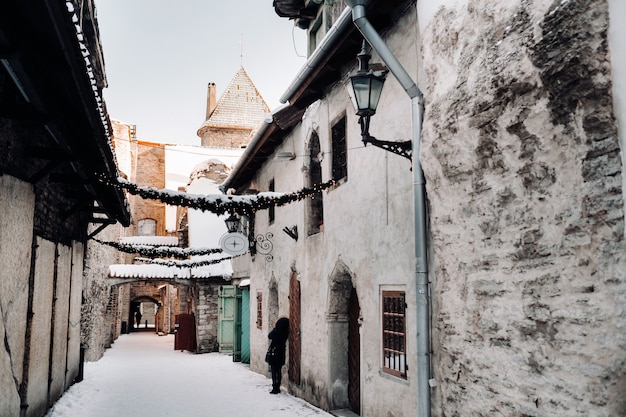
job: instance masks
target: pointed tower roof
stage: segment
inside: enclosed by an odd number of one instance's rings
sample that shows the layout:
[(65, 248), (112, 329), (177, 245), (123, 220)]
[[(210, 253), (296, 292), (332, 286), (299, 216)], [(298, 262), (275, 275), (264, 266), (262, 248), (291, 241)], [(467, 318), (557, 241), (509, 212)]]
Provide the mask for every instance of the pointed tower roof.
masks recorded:
[(243, 67), (241, 67), (236, 73), (229, 85), (217, 103), (215, 108), (199, 129), (197, 134), (200, 136), (202, 130), (206, 128), (219, 128), (252, 129), (257, 129), (270, 111), (269, 107), (261, 95)]

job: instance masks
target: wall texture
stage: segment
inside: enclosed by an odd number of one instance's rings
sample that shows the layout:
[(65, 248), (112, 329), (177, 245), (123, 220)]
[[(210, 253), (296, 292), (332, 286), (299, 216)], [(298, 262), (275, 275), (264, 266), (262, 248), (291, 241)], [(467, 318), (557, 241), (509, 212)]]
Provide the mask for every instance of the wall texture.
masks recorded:
[(0, 352), (0, 415), (19, 415), (20, 405), (19, 386), (23, 381), (26, 323), (28, 303), (29, 277), (32, 249), (32, 233), (35, 196), (31, 185), (8, 175), (1, 175), (0, 180), (0, 213), (0, 240), (2, 247), (0, 251), (0, 271), (12, 271), (10, 279), (3, 274), (0, 283), (0, 329), (4, 342)]
[(484, 0), (452, 3), (439, 9), (422, 33), (426, 104), (423, 162), (428, 188), (435, 287), (434, 372), (439, 384), (434, 392), (437, 415), (460, 416), (522, 415), (527, 416), (614, 416), (626, 413), (626, 403), (621, 394), (626, 386), (625, 291), (626, 271), (621, 155), (612, 105), (610, 54), (607, 47), (609, 16), (606, 0), (508, 2)]

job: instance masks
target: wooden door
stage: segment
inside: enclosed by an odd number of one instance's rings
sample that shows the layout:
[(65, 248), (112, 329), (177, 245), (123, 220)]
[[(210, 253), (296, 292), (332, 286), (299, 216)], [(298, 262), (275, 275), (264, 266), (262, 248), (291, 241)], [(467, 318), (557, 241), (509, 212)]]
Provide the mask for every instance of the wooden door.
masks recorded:
[(249, 364), (250, 362), (250, 292), (247, 287), (242, 290), (241, 307), (242, 305), (241, 314), (241, 362)]
[(219, 290), (219, 301), (218, 324), (218, 333), (219, 353), (233, 353), (235, 328), (235, 314), (236, 310), (235, 287), (231, 285), (222, 285)]
[(360, 414), (360, 340), (359, 323), (360, 309), (356, 291), (353, 287), (351, 292), (348, 309), (348, 396), (351, 410), (357, 414)]
[(299, 385), (300, 381), (301, 331), (300, 327), (301, 321), (301, 297), (300, 284), (295, 273), (293, 273), (290, 280), (289, 303), (289, 357), (288, 370), (289, 380)]

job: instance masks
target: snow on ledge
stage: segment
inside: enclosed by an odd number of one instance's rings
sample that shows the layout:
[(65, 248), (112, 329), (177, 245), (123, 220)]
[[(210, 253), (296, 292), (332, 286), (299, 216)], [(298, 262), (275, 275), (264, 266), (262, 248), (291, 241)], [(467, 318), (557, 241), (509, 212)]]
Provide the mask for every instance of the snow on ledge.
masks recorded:
[(170, 236), (132, 236), (128, 237), (122, 237), (119, 242), (123, 244), (138, 245), (161, 246), (178, 246), (178, 238)]
[[(183, 279), (200, 278), (210, 278), (221, 277), (226, 280), (230, 280), (232, 271), (229, 267), (220, 267), (216, 265), (201, 267), (188, 268), (154, 264), (113, 264), (109, 266), (109, 278), (129, 278), (152, 279), (170, 279), (179, 278)], [(222, 263), (230, 265), (230, 261)]]
[(189, 278), (189, 268), (180, 268), (163, 265), (149, 264), (113, 264), (109, 266), (109, 277), (114, 278), (159, 278), (163, 279), (182, 278)]

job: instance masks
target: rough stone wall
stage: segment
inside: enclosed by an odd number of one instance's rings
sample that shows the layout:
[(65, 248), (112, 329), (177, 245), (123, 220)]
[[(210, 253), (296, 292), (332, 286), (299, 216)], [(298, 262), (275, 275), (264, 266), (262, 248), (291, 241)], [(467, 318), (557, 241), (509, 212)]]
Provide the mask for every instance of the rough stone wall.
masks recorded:
[(621, 157), (612, 107), (610, 62), (606, 36), (609, 20), (606, 0), (522, 1), (471, 0), (456, 3), (456, 8), (441, 8), (422, 35), (426, 106), (422, 155), (429, 200), (434, 288), (434, 377), (439, 381), (433, 397), (433, 416), (626, 416), (626, 341), (624, 307), (626, 303), (626, 271)]
[(198, 283), (195, 288), (197, 295), (197, 301), (196, 310), (194, 313), (196, 318), (197, 352), (200, 353), (214, 352), (218, 350), (219, 345), (217, 336), (218, 314), (218, 286), (214, 284), (206, 284)]
[(248, 129), (213, 128), (208, 128), (208, 127), (201, 130), (201, 146), (207, 147), (240, 148), (247, 146), (251, 139), (254, 132)]
[[(81, 342), (85, 350), (85, 361), (95, 361), (101, 358), (105, 350), (119, 334), (120, 324), (116, 318), (112, 316), (109, 307), (110, 298), (119, 287), (110, 288), (107, 284), (107, 279), (109, 272), (109, 265), (122, 262), (123, 255), (115, 249), (109, 246), (99, 244), (91, 239), (86, 247), (85, 256), (86, 267), (83, 277), (83, 302), (81, 310)], [(107, 227), (96, 236), (100, 241), (117, 241), (123, 232), (123, 228), (118, 224)], [(92, 225), (89, 231), (91, 233), (96, 227)], [(110, 329), (115, 325), (116, 332)]]

